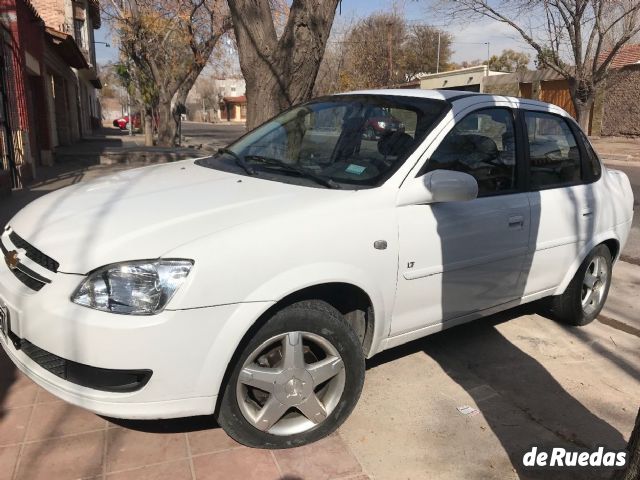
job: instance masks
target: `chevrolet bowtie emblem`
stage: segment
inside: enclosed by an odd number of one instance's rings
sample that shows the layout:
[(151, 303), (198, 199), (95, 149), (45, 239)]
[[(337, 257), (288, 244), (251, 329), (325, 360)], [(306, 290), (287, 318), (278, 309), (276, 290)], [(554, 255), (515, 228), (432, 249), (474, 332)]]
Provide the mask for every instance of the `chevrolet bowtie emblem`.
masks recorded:
[(14, 250), (9, 252), (5, 255), (5, 261), (11, 270), (15, 270), (19, 264), (19, 256), (18, 251)]

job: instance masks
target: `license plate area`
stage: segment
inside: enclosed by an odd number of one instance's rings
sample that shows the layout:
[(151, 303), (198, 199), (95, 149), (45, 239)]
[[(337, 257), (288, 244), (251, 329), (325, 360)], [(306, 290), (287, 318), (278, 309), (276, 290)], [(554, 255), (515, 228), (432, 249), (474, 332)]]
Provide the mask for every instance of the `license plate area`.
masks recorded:
[(6, 342), (10, 329), (10, 313), (8, 308), (4, 302), (0, 301), (0, 333)]
[(5, 342), (11, 341), (13, 345), (16, 350), (20, 350), (22, 345), (22, 341), (17, 335), (12, 332), (11, 325), (11, 312), (7, 305), (0, 299), (0, 334)]

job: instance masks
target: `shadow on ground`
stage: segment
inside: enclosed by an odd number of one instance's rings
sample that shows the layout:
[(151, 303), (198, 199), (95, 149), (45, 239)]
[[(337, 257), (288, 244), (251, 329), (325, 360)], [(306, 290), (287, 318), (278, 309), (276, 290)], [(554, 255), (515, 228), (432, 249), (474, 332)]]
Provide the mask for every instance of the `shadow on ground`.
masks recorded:
[(119, 419), (107, 417), (101, 417), (114, 424), (125, 428), (142, 432), (153, 433), (185, 433), (220, 428), (213, 416), (198, 416), (172, 419), (156, 420), (135, 420)]
[[(624, 449), (626, 443), (621, 433), (593, 413), (577, 400), (535, 359), (521, 350), (501, 334), (496, 326), (523, 315), (543, 313), (539, 305), (527, 305), (430, 336), (382, 353), (368, 362), (367, 368), (372, 368), (414, 353), (423, 352), (436, 361), (447, 375), (467, 392), (481, 411), (493, 432), (502, 445), (518, 475), (522, 478), (545, 479), (554, 477), (558, 472), (526, 469), (522, 464), (523, 455), (539, 440), (543, 430), (546, 438), (554, 438), (555, 444), (544, 443), (544, 448), (559, 446), (569, 449), (591, 449), (598, 445), (604, 445), (611, 449)], [(639, 374), (633, 365), (622, 364), (606, 350), (598, 353), (618, 363), (620, 367), (631, 374)], [(592, 478), (585, 472), (563, 470), (562, 475), (567, 478)], [(587, 341), (577, 327), (564, 327), (581, 341)], [(505, 399), (516, 408), (505, 411)], [(592, 471), (596, 478), (601, 478), (602, 472)], [(529, 341), (543, 341), (533, 338)]]
[[(418, 352), (424, 352), (438, 363), (444, 371), (472, 397), (507, 454), (518, 475), (524, 478), (550, 478), (550, 472), (524, 469), (521, 462), (523, 455), (539, 437), (542, 430), (557, 443), (544, 447), (559, 446), (574, 449), (590, 449), (597, 445), (605, 445), (612, 449), (624, 448), (626, 443), (620, 432), (594, 414), (576, 399), (536, 360), (514, 345), (495, 328), (503, 323), (523, 315), (541, 313), (538, 305), (520, 307), (383, 352), (367, 362), (368, 370)], [(191, 432), (219, 427), (211, 415), (172, 420), (138, 421), (107, 419), (123, 427), (140, 431), (158, 433)], [(585, 472), (565, 472), (565, 478), (581, 478)], [(515, 406), (515, 411), (504, 411), (504, 399)], [(577, 339), (582, 338), (575, 328), (566, 327)], [(631, 373), (638, 371), (631, 365), (619, 365)], [(603, 473), (594, 471), (596, 477)], [(609, 352), (599, 352), (605, 356)], [(523, 414), (527, 421), (522, 422)]]

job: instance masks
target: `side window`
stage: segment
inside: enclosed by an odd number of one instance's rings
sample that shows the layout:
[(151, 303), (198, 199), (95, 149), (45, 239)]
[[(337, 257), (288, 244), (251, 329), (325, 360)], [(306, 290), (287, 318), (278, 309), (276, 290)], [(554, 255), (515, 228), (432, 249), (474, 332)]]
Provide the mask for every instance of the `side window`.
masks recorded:
[(579, 130), (579, 135), (582, 141), (586, 155), (586, 166), (588, 171), (586, 173), (588, 178), (582, 178), (585, 180), (594, 181), (600, 178), (602, 169), (600, 161), (590, 142), (587, 137), (582, 130)]
[(512, 114), (509, 110), (500, 108), (492, 108), (473, 112), (457, 123), (447, 135), (428, 161), (424, 173), (438, 169), (455, 170), (470, 174), (477, 180), (479, 188), (479, 196), (487, 196), (510, 192), (516, 190), (516, 148), (514, 122)]
[(581, 182), (581, 162), (579, 149), (575, 138), (567, 122), (561, 117), (545, 113), (527, 111), (524, 115), (528, 136), (529, 146), (531, 186), (534, 190), (575, 184)]

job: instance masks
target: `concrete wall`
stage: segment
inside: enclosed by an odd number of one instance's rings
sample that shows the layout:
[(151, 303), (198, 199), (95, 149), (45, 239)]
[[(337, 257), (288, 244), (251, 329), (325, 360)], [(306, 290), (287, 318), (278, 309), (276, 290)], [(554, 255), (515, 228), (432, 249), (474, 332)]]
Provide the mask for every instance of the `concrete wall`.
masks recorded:
[(513, 77), (512, 78), (510, 74), (508, 81), (494, 82), (493, 79), (489, 79), (484, 82), (484, 86), (483, 93), (493, 94), (493, 95), (516, 96), (516, 97), (520, 96), (520, 84), (517, 77)]
[(640, 65), (631, 65), (611, 72), (606, 85), (603, 101), (603, 111), (601, 135), (605, 136), (626, 135), (640, 136)]

